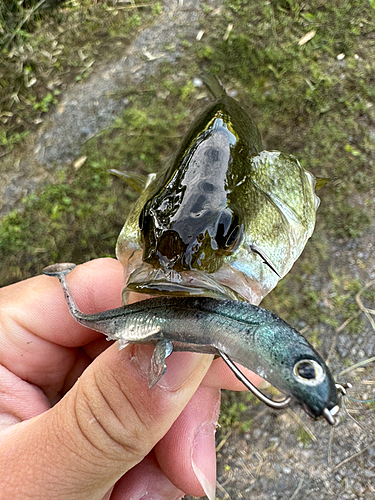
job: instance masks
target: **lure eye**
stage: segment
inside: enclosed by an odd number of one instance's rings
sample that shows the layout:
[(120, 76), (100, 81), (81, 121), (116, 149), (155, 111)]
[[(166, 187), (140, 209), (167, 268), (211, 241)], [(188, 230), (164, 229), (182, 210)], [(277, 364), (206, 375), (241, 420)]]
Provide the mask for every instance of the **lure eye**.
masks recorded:
[(296, 370), (299, 376), (306, 379), (311, 379), (316, 378), (316, 371), (314, 366), (309, 362), (303, 362), (298, 365), (298, 366)]
[(305, 360), (301, 360), (296, 363), (293, 370), (293, 374), (298, 381), (304, 384), (313, 386), (321, 383), (325, 377), (325, 374), (321, 366), (315, 361), (311, 359), (307, 359)]

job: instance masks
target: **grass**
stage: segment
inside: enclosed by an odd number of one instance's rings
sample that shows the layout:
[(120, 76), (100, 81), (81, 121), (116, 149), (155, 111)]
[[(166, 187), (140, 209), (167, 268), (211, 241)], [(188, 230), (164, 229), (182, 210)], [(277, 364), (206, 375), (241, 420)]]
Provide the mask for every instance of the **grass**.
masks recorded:
[(18, 141), (14, 139), (25, 132), (35, 130), (43, 118), (43, 113), (47, 112), (57, 103), (58, 95), (68, 87), (74, 83), (88, 78), (98, 63), (115, 59), (122, 56), (138, 31), (156, 18), (160, 13), (160, 3), (152, 0), (125, 3), (114, 0), (105, 1), (77, 0), (26, 0), (22, 1), (10, 0), (0, 3), (0, 120), (7, 130), (7, 142), (0, 141), (0, 155), (7, 153)]

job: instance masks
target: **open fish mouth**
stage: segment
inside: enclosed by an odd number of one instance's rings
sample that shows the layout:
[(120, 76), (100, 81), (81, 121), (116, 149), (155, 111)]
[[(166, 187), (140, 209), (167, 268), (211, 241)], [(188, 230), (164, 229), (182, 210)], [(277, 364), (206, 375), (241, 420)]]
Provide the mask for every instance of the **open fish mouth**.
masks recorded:
[[(251, 276), (247, 269), (242, 266), (231, 263), (223, 263), (219, 270), (213, 273), (202, 270), (177, 271), (173, 269), (158, 267), (143, 261), (143, 250), (137, 245), (128, 244), (128, 248), (123, 250), (121, 257), (124, 267), (124, 286), (122, 294), (123, 303), (127, 305), (130, 291), (150, 295), (202, 296), (220, 299), (227, 299), (245, 301), (255, 305), (259, 304), (265, 295), (276, 285), (278, 278), (259, 258), (253, 266), (255, 270), (255, 276)], [(258, 274), (262, 275), (262, 283), (259, 282)]]
[(130, 274), (125, 288), (123, 291), (123, 299), (126, 304), (126, 296), (130, 291), (155, 295), (201, 296), (203, 296), (221, 299), (243, 300), (243, 297), (232, 289), (220, 283), (210, 275), (202, 271), (195, 270), (178, 272), (174, 270), (166, 270), (159, 268), (154, 268), (151, 264), (143, 263)]

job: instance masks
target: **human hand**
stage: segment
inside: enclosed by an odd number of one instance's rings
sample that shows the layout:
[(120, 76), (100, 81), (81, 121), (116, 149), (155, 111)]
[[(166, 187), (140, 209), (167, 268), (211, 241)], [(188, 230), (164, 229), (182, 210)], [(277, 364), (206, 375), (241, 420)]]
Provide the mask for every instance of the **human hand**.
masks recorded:
[[(214, 435), (219, 411), (220, 387), (242, 390), (241, 385), (219, 359), (212, 362), (212, 356), (189, 353), (173, 353), (167, 361), (167, 372), (152, 390), (147, 387), (147, 371), (152, 351), (152, 346), (129, 346), (119, 352), (117, 345), (109, 345), (103, 335), (79, 325), (70, 315), (57, 280), (43, 275), (0, 289), (0, 470), (1, 484), (0, 499), (25, 500), (47, 498), (51, 500), (99, 499), (124, 500), (178, 500), (186, 493), (198, 496), (206, 494), (211, 500), (215, 499), (215, 446)], [(121, 306), (122, 266), (114, 259), (99, 259), (77, 267), (68, 279), (78, 306), (83, 312), (92, 313)], [(261, 380), (256, 375), (246, 372), (254, 384)]]

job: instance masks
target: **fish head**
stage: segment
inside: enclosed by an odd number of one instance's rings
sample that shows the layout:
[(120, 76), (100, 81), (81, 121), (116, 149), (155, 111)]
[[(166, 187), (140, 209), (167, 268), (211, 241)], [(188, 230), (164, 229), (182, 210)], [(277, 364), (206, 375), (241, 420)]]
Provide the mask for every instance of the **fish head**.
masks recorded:
[[(278, 324), (274, 323), (270, 328), (265, 325), (261, 327), (270, 332), (264, 337), (268, 339), (261, 347), (262, 351), (269, 350), (268, 365), (258, 369), (257, 373), (261, 375), (260, 371), (264, 371), (265, 378), (273, 385), (286, 394), (293, 396), (304, 409), (309, 416), (315, 419), (322, 416), (331, 424), (335, 423), (333, 416), (339, 411), (340, 395), (332, 375), (329, 369), (320, 355), (305, 338), (284, 322)], [(277, 340), (283, 338), (282, 342)]]
[(316, 210), (320, 202), (314, 192), (315, 181), (313, 176), (304, 170), (294, 158), (263, 150), (258, 129), (248, 114), (236, 101), (225, 95), (206, 109), (195, 121), (171, 160), (142, 193), (119, 236), (116, 252), (126, 271), (126, 290), (154, 294), (204, 295), (219, 298), (241, 299), (257, 304), (289, 270), (302, 251), (314, 228)]
[[(304, 409), (309, 416), (315, 419), (322, 416), (331, 424), (335, 423), (333, 418), (339, 409), (342, 392), (336, 384), (329, 369), (320, 355), (308, 341), (295, 329), (273, 313), (260, 308), (244, 309), (245, 314), (237, 313), (237, 317), (244, 323), (248, 323), (248, 328), (241, 326), (240, 333), (233, 338), (231, 343), (219, 345), (218, 350), (244, 367), (251, 370), (264, 379), (288, 397), (293, 397)], [(264, 394), (263, 402), (267, 399)]]
[(207, 125), (189, 146), (166, 182), (142, 207), (139, 217), (140, 238), (143, 249), (143, 260), (156, 268), (180, 272), (196, 270), (212, 274), (220, 268), (225, 258), (233, 254), (242, 239), (243, 228), (236, 205), (231, 202), (229, 182), (231, 173), (228, 167), (231, 160), (231, 145), (236, 143), (236, 139), (225, 119), (220, 109), (214, 115)]

